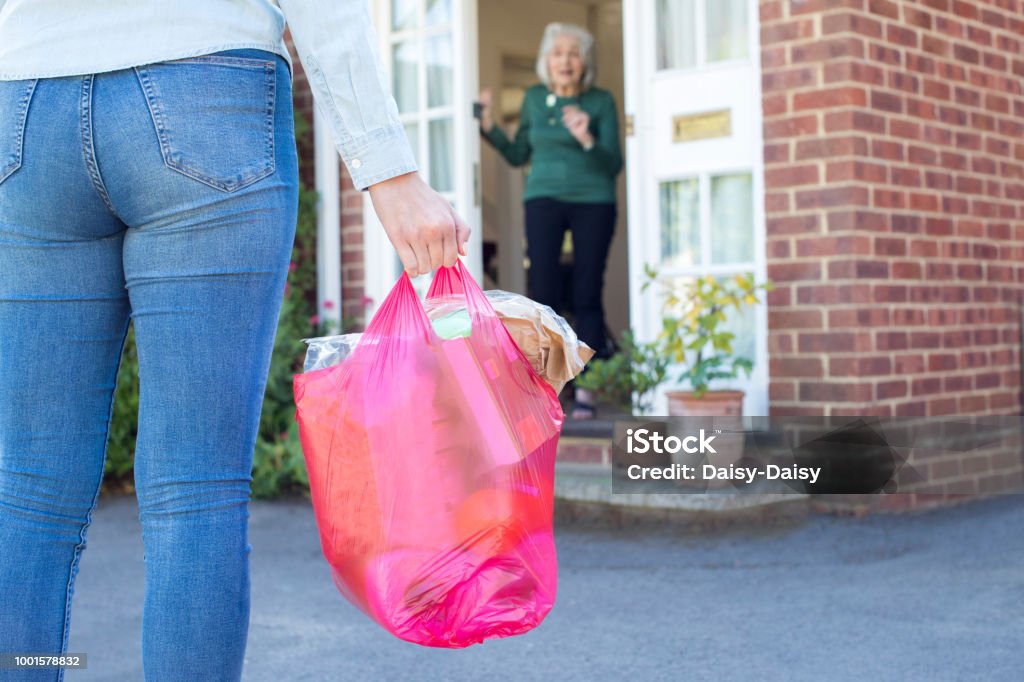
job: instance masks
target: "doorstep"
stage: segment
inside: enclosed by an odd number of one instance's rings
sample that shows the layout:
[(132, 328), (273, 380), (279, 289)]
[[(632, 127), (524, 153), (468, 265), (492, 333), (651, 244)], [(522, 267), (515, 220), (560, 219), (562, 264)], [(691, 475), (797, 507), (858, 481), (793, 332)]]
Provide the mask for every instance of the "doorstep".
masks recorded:
[(810, 496), (804, 493), (788, 492), (756, 493), (612, 493), (611, 437), (563, 436), (559, 442), (555, 471), (555, 520), (573, 523), (619, 526), (653, 525), (698, 532), (740, 527), (755, 528), (789, 526), (802, 522), (811, 512)]

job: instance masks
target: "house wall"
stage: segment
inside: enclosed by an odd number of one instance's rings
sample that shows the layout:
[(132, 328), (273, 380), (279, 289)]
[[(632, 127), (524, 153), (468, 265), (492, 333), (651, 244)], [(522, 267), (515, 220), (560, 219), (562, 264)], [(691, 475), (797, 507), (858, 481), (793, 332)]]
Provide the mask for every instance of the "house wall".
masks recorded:
[[(360, 330), (365, 324), (363, 300), (365, 292), (363, 197), (355, 188), (345, 166), (338, 156), (341, 210), (341, 227), (342, 315), (352, 317)], [(286, 30), (285, 41), (291, 55), (294, 67), (293, 98), (295, 109), (303, 115), (311, 128), (308, 145), (299, 140), (299, 151), (303, 156), (302, 179), (310, 189), (315, 187), (314, 166), (312, 156), (314, 149), (312, 132), (314, 104), (312, 92), (291, 38), (290, 32)]]
[(934, 415), (1011, 414), (1021, 410), (1021, 294), (1024, 287), (1024, 56), (1024, 6), (1020, 0), (761, 0), (768, 275), (777, 285), (769, 297), (770, 411), (775, 415), (814, 414)]

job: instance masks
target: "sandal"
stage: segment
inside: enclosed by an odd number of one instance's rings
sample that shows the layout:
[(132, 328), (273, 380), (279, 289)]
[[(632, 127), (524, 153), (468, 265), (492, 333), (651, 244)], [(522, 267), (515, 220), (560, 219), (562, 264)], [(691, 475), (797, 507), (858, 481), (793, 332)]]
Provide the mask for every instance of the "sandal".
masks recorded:
[(595, 406), (589, 403), (576, 401), (574, 404), (572, 414), (572, 419), (575, 421), (594, 419), (596, 415), (596, 410)]

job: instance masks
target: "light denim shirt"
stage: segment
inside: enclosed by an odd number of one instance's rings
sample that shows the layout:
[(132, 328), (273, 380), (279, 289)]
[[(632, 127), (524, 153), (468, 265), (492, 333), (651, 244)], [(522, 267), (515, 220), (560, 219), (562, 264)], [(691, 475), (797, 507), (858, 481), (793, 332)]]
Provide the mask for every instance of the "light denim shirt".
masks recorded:
[(357, 188), (364, 191), (372, 184), (418, 169), (378, 53), (377, 37), (364, 0), (0, 0), (0, 81), (91, 74), (236, 48), (258, 48), (284, 56), (293, 74), (293, 65), (283, 37), (286, 21), (318, 107), (331, 126), (336, 146)]

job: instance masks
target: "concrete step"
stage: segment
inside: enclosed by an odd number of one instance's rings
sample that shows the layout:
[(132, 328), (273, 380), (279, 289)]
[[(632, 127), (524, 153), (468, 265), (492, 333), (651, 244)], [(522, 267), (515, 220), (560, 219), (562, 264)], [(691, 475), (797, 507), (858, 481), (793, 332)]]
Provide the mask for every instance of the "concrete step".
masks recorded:
[[(669, 526), (674, 530), (701, 532), (739, 527), (752, 528), (790, 526), (800, 523), (811, 513), (810, 496), (802, 493), (786, 492), (770, 492), (760, 493), (725, 491), (702, 493), (613, 493), (611, 461), (567, 461), (560, 454), (556, 467), (555, 496), (555, 517), (560, 521), (606, 526)], [(586, 451), (579, 443), (569, 450), (577, 453)]]

